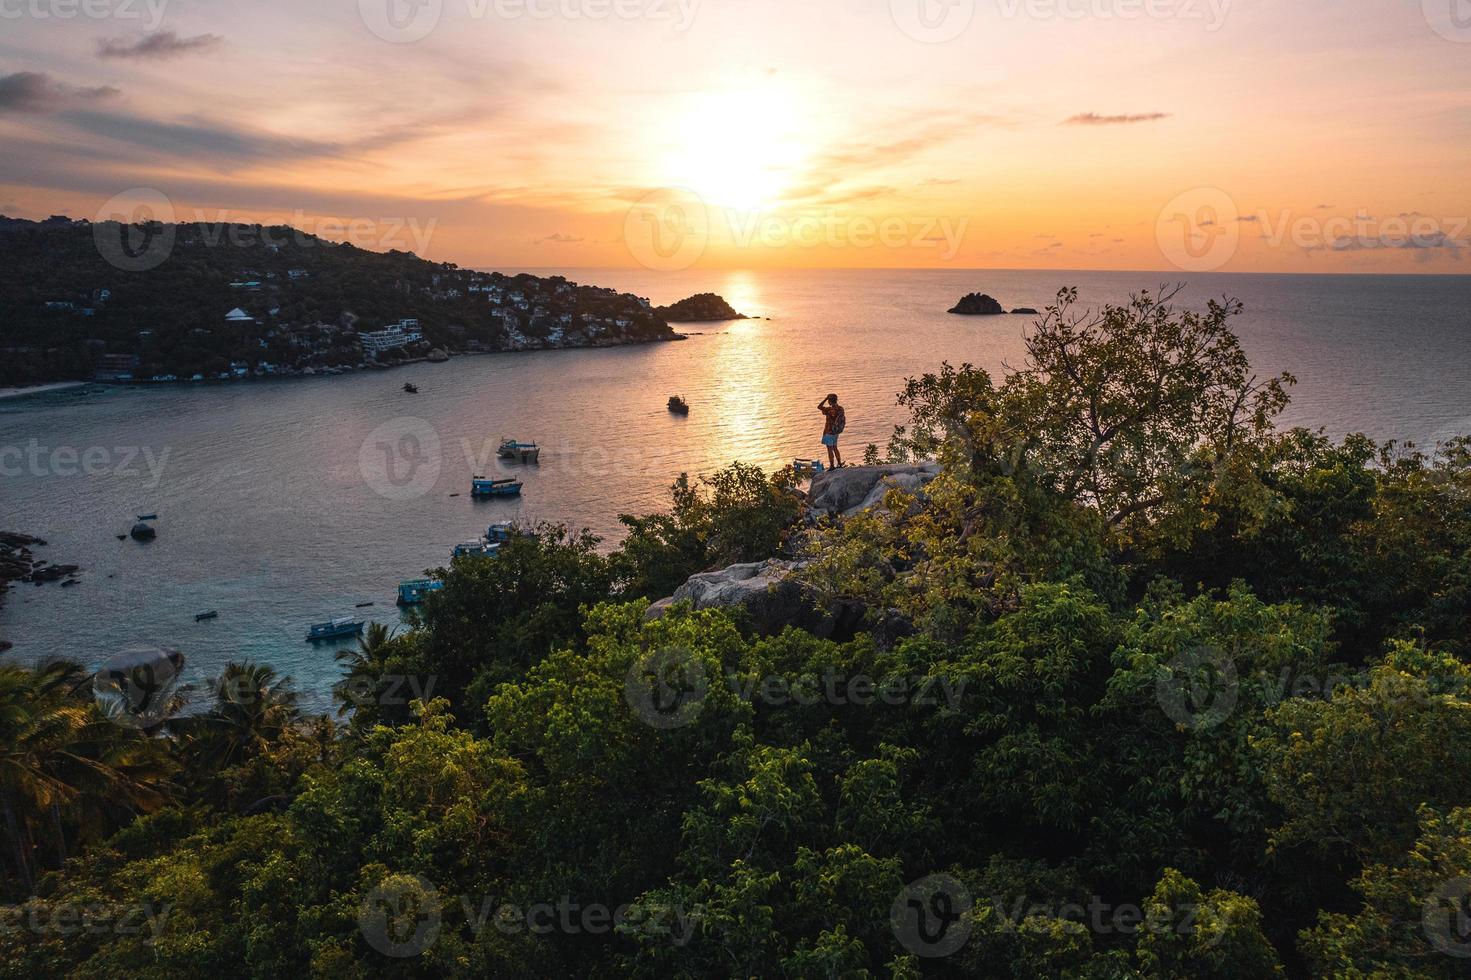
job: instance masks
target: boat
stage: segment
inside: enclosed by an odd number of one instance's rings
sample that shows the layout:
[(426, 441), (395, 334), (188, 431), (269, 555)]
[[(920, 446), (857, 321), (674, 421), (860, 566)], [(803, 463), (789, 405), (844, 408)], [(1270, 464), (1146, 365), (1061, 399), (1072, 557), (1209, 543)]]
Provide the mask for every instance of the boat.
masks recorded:
[(825, 468), (823, 464), (820, 460), (810, 459), (795, 459), (792, 464), (792, 469), (797, 476), (815, 476), (824, 472)]
[(316, 624), (311, 626), (306, 636), (307, 641), (312, 642), (327, 639), (360, 634), (365, 626), (364, 621), (355, 619), (351, 617), (340, 617), (325, 623)]
[(513, 524), (509, 522), (500, 522), (489, 526), (485, 539), (490, 542), (499, 543), (509, 542), (519, 534)]
[(463, 557), (492, 557), (496, 555), (500, 547), (498, 543), (490, 542), (483, 539), (461, 543), (453, 549), (452, 556), (456, 558)]
[(472, 479), (472, 496), (479, 497), (502, 497), (519, 496), (523, 488), (523, 483), (515, 479), (489, 479), (477, 476)]
[(415, 385), (411, 383), (406, 383), (403, 387), (403, 392), (408, 393), (415, 394), (419, 393), (419, 388)]
[(500, 458), (519, 461), (525, 463), (539, 463), (539, 446), (535, 443), (524, 443), (514, 440), (504, 440), (498, 448), (497, 454)]
[(398, 588), (398, 605), (416, 605), (422, 603), (429, 593), (443, 590), (444, 582), (425, 578), (424, 580), (413, 580), (401, 582)]
[(690, 410), (688, 403), (680, 396), (671, 396), (667, 404), (667, 406), (670, 412), (681, 415), (688, 415)]
[(366, 608), (375, 606), (377, 604), (373, 601), (369, 601), (356, 604), (356, 608)]
[(219, 615), (218, 611), (210, 610), (212, 611), (203, 612), (195, 615), (195, 621), (199, 622), (216, 619)]
[(158, 516), (155, 512), (154, 514), (149, 514), (137, 515), (137, 521), (154, 521), (158, 520)]

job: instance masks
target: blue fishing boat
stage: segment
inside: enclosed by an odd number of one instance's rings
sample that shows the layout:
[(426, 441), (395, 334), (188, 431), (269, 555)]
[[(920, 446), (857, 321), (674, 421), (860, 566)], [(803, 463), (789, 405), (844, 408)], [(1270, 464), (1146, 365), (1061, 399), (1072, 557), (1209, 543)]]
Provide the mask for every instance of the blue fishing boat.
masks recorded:
[(360, 634), (365, 624), (363, 620), (357, 620), (350, 617), (340, 617), (329, 622), (312, 625), (309, 629), (306, 638), (309, 643), (316, 641)]
[(511, 522), (501, 522), (490, 525), (485, 536), (487, 541), (498, 543), (508, 543), (520, 533)]
[(525, 463), (534, 463), (539, 462), (539, 446), (535, 443), (523, 443), (516, 440), (504, 440), (499, 447), (497, 453), (500, 458), (519, 461)]
[(453, 550), (453, 557), (493, 557), (498, 551), (501, 545), (482, 539), (466, 542), (456, 546)]
[(792, 462), (792, 467), (795, 474), (800, 477), (805, 476), (815, 476), (824, 472), (825, 468), (823, 464), (820, 460), (810, 459), (797, 459)]
[(472, 497), (511, 497), (520, 495), (523, 488), (523, 482), (513, 479), (488, 479), (476, 476), (472, 480)]
[(445, 583), (437, 580), (426, 579), (401, 582), (398, 588), (398, 605), (416, 605), (422, 603), (428, 594), (443, 589)]

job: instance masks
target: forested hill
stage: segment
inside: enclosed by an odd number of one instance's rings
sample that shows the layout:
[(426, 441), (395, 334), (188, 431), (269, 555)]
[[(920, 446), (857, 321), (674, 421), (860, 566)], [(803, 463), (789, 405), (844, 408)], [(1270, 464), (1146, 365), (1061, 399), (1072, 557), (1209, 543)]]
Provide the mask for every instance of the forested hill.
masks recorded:
[[(396, 251), (381, 253), (329, 241), (286, 226), (193, 223), (125, 226), (57, 218), (34, 222), (0, 218), (0, 386), (89, 378), (103, 371), (136, 379), (241, 377), (346, 369), (442, 350), (448, 352), (607, 345), (677, 339), (666, 323), (639, 297), (553, 278), (478, 272)], [(424, 341), (374, 357), (365, 356), (359, 334), (403, 322), (416, 319)]]

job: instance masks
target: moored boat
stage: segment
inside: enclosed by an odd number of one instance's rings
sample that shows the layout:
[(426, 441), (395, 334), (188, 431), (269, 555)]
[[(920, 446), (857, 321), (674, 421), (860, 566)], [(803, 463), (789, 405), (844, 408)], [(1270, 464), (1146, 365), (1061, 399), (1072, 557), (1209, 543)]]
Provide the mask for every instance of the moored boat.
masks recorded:
[(509, 522), (500, 522), (489, 526), (485, 537), (488, 542), (503, 543), (511, 541), (519, 533), (513, 524)]
[(444, 585), (442, 581), (427, 579), (413, 580), (401, 582), (398, 588), (398, 605), (416, 605), (422, 603), (428, 594), (443, 589)]
[(219, 615), (218, 611), (213, 610), (204, 612), (195, 615), (195, 621), (199, 622), (216, 619)]
[(150, 514), (143, 514), (137, 515), (137, 521), (155, 521), (159, 518), (155, 512)]
[(800, 477), (805, 476), (815, 476), (823, 472), (825, 468), (823, 464), (820, 460), (810, 459), (795, 459), (792, 464), (792, 468), (795, 474)]
[(525, 463), (534, 463), (539, 462), (539, 447), (535, 442), (525, 443), (514, 440), (504, 440), (498, 448), (497, 453), (500, 458), (518, 461)]
[(419, 393), (419, 388), (415, 385), (411, 383), (406, 383), (403, 387), (403, 391), (406, 393), (410, 393), (415, 394)]
[(479, 497), (502, 497), (519, 496), (523, 488), (523, 482), (513, 479), (489, 479), (477, 476), (472, 479), (472, 496)]
[(684, 415), (688, 415), (690, 411), (690, 407), (683, 397), (679, 396), (671, 396), (667, 404), (669, 411), (675, 414)]
[(493, 557), (498, 551), (500, 547), (499, 543), (490, 542), (483, 539), (465, 542), (453, 548), (452, 556), (456, 558), (463, 557)]
[(360, 634), (365, 624), (363, 620), (358, 620), (351, 617), (339, 617), (328, 622), (312, 625), (306, 636), (307, 641), (311, 642), (340, 637)]

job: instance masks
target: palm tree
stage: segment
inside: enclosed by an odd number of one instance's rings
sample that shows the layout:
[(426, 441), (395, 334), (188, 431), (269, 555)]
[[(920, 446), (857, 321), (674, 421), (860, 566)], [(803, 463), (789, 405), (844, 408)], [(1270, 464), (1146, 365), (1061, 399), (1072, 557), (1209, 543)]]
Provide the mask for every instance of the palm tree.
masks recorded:
[(343, 677), (333, 687), (334, 696), (340, 701), (338, 716), (345, 716), (351, 713), (359, 723), (371, 724), (377, 722), (381, 713), (377, 697), (390, 655), (394, 650), (395, 632), (383, 623), (371, 622), (358, 640), (357, 647), (338, 650), (334, 658), (346, 668)]
[(192, 736), (189, 748), (194, 760), (204, 764), (206, 772), (214, 773), (238, 764), (269, 747), (300, 721), (301, 716), (291, 678), (280, 675), (267, 665), (244, 662), (227, 663), (222, 675), (209, 683), (212, 707), (202, 715), (190, 719), (184, 727)]
[(33, 886), (37, 826), (51, 837), (59, 863), (66, 859), (66, 817), (81, 827), (105, 834), (121, 822), (117, 817), (155, 809), (166, 801), (170, 769), (164, 745), (106, 721), (87, 692), (89, 673), (77, 663), (55, 661), (28, 668), (13, 664), (0, 665), (0, 811), (10, 852), (21, 880), (29, 891)]

